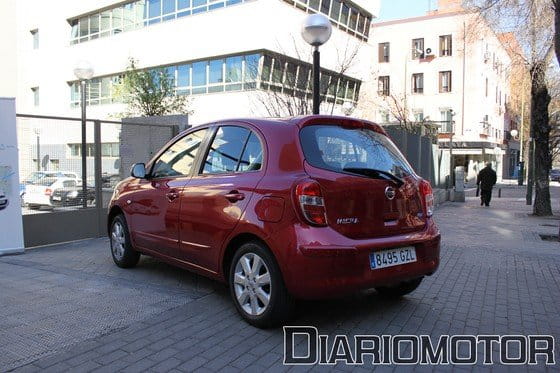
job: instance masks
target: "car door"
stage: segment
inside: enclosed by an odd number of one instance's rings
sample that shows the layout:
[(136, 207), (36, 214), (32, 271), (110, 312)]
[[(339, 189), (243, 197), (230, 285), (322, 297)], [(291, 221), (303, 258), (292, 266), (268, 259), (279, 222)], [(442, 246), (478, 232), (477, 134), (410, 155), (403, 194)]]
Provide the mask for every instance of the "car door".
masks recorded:
[(178, 246), (178, 221), (180, 202), (180, 195), (185, 185), (190, 178), (195, 159), (208, 130), (206, 128), (189, 133), (171, 145), (154, 160), (150, 166), (146, 179), (138, 179), (136, 186), (127, 201), (126, 210), (132, 235), (135, 245), (168, 256), (174, 256)]
[(179, 246), (179, 254), (181, 259), (215, 272), (218, 270), (219, 251), (226, 237), (234, 228), (245, 210), (254, 190), (264, 173), (263, 167), (263, 142), (254, 129), (235, 125), (222, 125), (215, 129), (204, 156), (197, 167), (198, 171), (185, 187), (181, 196), (181, 210), (179, 220), (180, 239)]

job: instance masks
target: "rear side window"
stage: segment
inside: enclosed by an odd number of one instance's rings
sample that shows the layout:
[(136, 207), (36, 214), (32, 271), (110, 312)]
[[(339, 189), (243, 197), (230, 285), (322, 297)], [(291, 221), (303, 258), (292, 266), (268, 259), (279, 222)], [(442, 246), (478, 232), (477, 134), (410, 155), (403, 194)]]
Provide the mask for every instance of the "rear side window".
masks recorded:
[(361, 169), (359, 168), (378, 170), (389, 172), (396, 176), (400, 177), (413, 174), (412, 168), (389, 138), (372, 130), (364, 128), (347, 128), (331, 125), (312, 125), (303, 128), (300, 133), (300, 139), (306, 160), (312, 166), (337, 172), (345, 172), (345, 169)]
[(203, 129), (189, 134), (180, 139), (168, 148), (155, 162), (152, 171), (151, 176), (155, 178), (164, 177), (171, 177), (188, 175), (190, 172), (195, 159), (196, 155), (205, 136), (207, 129)]
[(241, 158), (239, 166), (238, 171), (253, 171), (260, 170), (262, 165), (263, 150), (260, 141), (256, 135), (252, 132), (251, 132)]
[(67, 181), (63, 181), (63, 187), (74, 187), (76, 186), (76, 182), (71, 180)]
[(218, 129), (210, 147), (203, 168), (202, 174), (214, 174), (250, 171), (260, 170), (262, 161), (262, 148), (259, 140), (255, 134), (246, 128), (234, 126), (223, 126)]

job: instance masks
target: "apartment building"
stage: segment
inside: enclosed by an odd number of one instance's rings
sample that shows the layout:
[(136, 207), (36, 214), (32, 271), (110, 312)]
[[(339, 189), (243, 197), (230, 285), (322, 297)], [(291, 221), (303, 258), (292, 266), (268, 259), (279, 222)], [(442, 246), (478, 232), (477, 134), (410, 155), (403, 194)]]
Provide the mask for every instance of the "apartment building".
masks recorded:
[(378, 88), (373, 97), (371, 116), (380, 123), (396, 123), (404, 121), (437, 126), (441, 161), (448, 164), (451, 152), (453, 166), (465, 166), (468, 178), (472, 180), (485, 162), (492, 162), (499, 176), (510, 177), (514, 169), (509, 164), (517, 162), (518, 145), (509, 136), (512, 121), (506, 112), (511, 93), (509, 84), (511, 59), (500, 39), (477, 15), (462, 8), (459, 0), (440, 0), (438, 9), (423, 16), (373, 24), (371, 42), (374, 46), (374, 60), (377, 64), (372, 71)]

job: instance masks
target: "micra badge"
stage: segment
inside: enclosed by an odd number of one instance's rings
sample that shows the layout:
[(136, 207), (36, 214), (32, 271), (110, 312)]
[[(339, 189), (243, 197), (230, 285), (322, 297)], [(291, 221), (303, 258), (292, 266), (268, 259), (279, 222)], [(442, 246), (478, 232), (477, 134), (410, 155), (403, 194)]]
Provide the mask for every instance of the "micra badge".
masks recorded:
[(358, 218), (353, 217), (350, 217), (346, 218), (338, 218), (337, 220), (337, 224), (356, 224), (359, 222)]

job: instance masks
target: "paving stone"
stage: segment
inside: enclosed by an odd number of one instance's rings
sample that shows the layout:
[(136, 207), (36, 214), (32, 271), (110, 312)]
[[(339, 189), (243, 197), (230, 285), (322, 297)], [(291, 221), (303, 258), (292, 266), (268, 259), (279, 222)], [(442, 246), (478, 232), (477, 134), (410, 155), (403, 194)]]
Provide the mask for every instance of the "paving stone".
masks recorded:
[[(19, 372), (52, 371), (208, 371), (256, 372), (313, 371), (449, 371), (451, 367), (346, 365), (294, 367), (283, 365), (283, 329), (260, 330), (247, 325), (236, 313), (226, 288), (201, 277), (145, 257), (133, 271), (125, 271), (114, 266), (108, 254), (106, 238), (31, 250), (21, 257), (0, 257), (0, 304), (8, 306), (0, 308), (0, 371), (15, 369)], [(557, 243), (537, 241), (538, 233), (556, 233), (558, 228), (542, 226), (550, 220), (526, 216), (529, 209), (520, 198), (525, 191), (512, 188), (502, 191), (502, 199), (493, 199), (491, 208), (479, 208), (470, 190), (465, 204), (443, 204), (437, 209), (434, 218), (438, 223), (443, 236), (440, 268), (433, 276), (427, 277), (416, 291), (400, 300), (385, 300), (373, 291), (336, 299), (299, 303), (297, 316), (289, 325), (314, 325), (332, 341), (334, 334), (425, 334), (437, 338), (444, 333), (490, 333), (551, 334), (560, 339), (560, 284), (560, 251)], [(474, 367), (452, 367), (457, 371), (509, 371), (508, 367), (499, 366), (485, 367), (480, 364)], [(554, 367), (515, 367), (530, 372), (555, 371)], [(552, 190), (554, 207), (560, 205), (560, 187)], [(560, 347), (557, 343), (555, 356), (560, 356)], [(529, 244), (523, 239), (528, 236), (534, 240)]]

